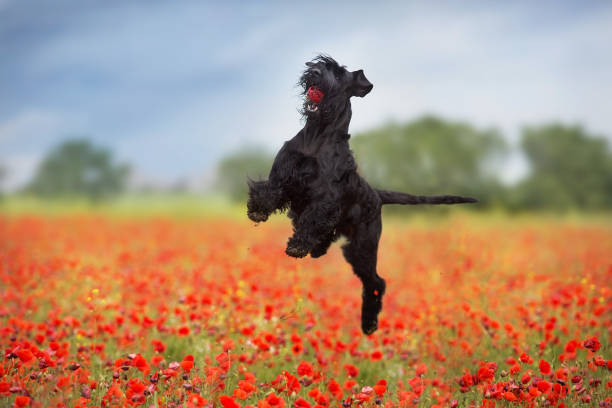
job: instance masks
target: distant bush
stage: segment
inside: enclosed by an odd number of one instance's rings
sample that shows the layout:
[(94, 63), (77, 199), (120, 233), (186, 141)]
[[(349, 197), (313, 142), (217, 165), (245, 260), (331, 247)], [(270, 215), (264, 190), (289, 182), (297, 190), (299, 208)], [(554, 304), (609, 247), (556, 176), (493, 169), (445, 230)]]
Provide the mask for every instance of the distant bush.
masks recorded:
[(530, 165), (530, 173), (513, 189), (509, 205), (513, 209), (548, 209), (563, 211), (574, 209), (581, 210), (612, 210), (612, 154), (607, 139), (588, 134), (581, 126), (565, 126), (561, 124), (549, 124), (544, 126), (525, 128), (522, 135), (521, 147)]
[(94, 201), (111, 198), (124, 191), (129, 169), (128, 165), (115, 163), (111, 151), (93, 145), (86, 139), (67, 140), (56, 147), (43, 159), (36, 172), (33, 179), (26, 188), (26, 192), (39, 196), (48, 198), (59, 197), (84, 197)]
[(236, 152), (228, 156), (221, 160), (217, 167), (217, 174), (216, 187), (221, 191), (225, 193), (234, 201), (246, 201), (248, 193), (247, 180), (249, 178), (256, 179), (267, 178), (272, 164), (273, 158), (270, 154), (259, 148), (251, 148)]

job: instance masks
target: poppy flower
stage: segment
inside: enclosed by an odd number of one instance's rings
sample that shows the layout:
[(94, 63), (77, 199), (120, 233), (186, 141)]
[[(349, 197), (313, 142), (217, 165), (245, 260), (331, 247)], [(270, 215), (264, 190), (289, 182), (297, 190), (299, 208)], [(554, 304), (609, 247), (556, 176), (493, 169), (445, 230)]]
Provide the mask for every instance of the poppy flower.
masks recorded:
[(17, 396), (15, 399), (15, 406), (18, 407), (25, 407), (29, 405), (30, 403), (30, 397), (26, 396)]
[(162, 353), (165, 352), (166, 348), (166, 346), (163, 342), (154, 339), (154, 340), (150, 341), (154, 348), (154, 351), (158, 353)]
[(544, 375), (549, 375), (551, 372), (551, 367), (549, 363), (544, 360), (540, 360), (539, 367), (540, 372)]
[(380, 361), (382, 358), (383, 357), (382, 352), (381, 352), (377, 350), (371, 353), (371, 360), (374, 361)]
[(310, 363), (303, 361), (298, 365), (297, 370), (297, 374), (300, 376), (306, 376), (311, 377), (314, 373), (313, 367)]
[(219, 401), (223, 407), (224, 408), (241, 408), (241, 406), (237, 403), (235, 401), (232, 397), (224, 395), (223, 395), (219, 397)]
[(357, 377), (359, 373), (359, 370), (354, 365), (350, 364), (343, 365), (348, 377)]
[(341, 399), (343, 396), (342, 389), (339, 384), (336, 380), (332, 378), (329, 382), (328, 385), (328, 391), (337, 399)]
[(16, 353), (19, 358), (22, 362), (26, 363), (32, 360), (34, 357), (33, 353), (28, 349), (21, 349), (16, 351)]
[(300, 397), (294, 402), (294, 408), (312, 408), (311, 404), (307, 401)]
[(284, 408), (285, 404), (284, 400), (275, 394), (271, 392), (265, 399), (265, 400), (269, 407), (274, 408)]
[(539, 391), (543, 393), (547, 393), (552, 387), (551, 383), (545, 380), (542, 380), (537, 383), (537, 387)]
[(594, 352), (598, 351), (600, 349), (601, 345), (597, 337), (594, 336), (583, 342), (584, 347)]
[(373, 388), (375, 392), (378, 396), (383, 396), (386, 391), (387, 387), (387, 381), (383, 379), (380, 379), (373, 387)]
[(517, 401), (518, 399), (514, 393), (508, 391), (503, 394), (505, 400), (506, 399), (508, 401), (514, 402), (512, 401)]

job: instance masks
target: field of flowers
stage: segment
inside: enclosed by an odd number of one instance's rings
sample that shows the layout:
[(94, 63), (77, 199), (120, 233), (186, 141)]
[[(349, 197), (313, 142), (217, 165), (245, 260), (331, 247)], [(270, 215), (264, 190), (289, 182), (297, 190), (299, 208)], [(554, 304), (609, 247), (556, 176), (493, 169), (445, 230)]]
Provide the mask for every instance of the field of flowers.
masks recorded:
[(378, 332), (364, 337), (359, 328), (361, 286), (335, 244), (325, 258), (297, 260), (284, 255), (284, 245), (290, 232), (287, 220), (277, 217), (274, 222), (255, 226), (245, 220), (184, 217), (127, 217), (99, 215), (48, 216), (0, 215), (0, 342), (3, 353), (0, 363), (0, 407), (126, 406), (303, 408), (316, 407), (440, 407), (581, 406), (612, 407), (612, 227), (589, 221), (485, 220), (470, 216), (432, 222), (387, 220), (381, 241), (379, 269), (388, 286)]

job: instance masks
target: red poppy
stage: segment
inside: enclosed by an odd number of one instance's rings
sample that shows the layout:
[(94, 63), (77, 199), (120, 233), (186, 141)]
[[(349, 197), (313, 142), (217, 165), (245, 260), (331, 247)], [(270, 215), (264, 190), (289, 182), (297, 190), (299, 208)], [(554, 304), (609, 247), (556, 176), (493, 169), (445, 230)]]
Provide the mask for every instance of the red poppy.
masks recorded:
[(523, 352), (520, 357), (520, 361), (527, 364), (532, 364), (533, 362), (532, 358), (530, 356)]
[(296, 343), (292, 345), (291, 349), (293, 354), (297, 355), (303, 352), (304, 348), (302, 344), (303, 343)]
[(189, 373), (192, 369), (194, 365), (194, 364), (193, 360), (183, 360), (180, 364), (181, 368), (186, 372)]
[(311, 404), (307, 401), (300, 397), (294, 403), (294, 408), (312, 408)]
[(600, 349), (601, 345), (597, 337), (594, 336), (588, 339), (583, 343), (584, 347), (594, 352), (598, 351)]
[(337, 399), (341, 399), (343, 395), (342, 390), (339, 383), (334, 379), (333, 378), (329, 381), (328, 386), (328, 391)]
[(142, 355), (138, 354), (132, 359), (131, 364), (134, 368), (135, 367), (140, 371), (146, 374), (150, 371), (150, 369), (146, 359), (142, 356)]
[(29, 405), (30, 403), (30, 397), (26, 396), (17, 396), (15, 399), (15, 403), (16, 407), (25, 407)]
[(518, 399), (514, 393), (508, 391), (503, 394), (505, 400), (506, 399), (508, 401), (517, 401)]
[(223, 407), (224, 408), (241, 408), (241, 406), (237, 403), (235, 401), (232, 397), (224, 395), (223, 395), (219, 397), (219, 401)]
[(537, 383), (537, 387), (539, 391), (543, 393), (546, 393), (552, 388), (552, 384), (549, 382), (545, 380), (542, 380)]
[(551, 372), (551, 367), (549, 363), (544, 360), (541, 360), (539, 364), (539, 368), (540, 372), (544, 375), (549, 375)]
[(269, 405), (271, 407), (277, 408), (281, 408), (285, 407), (285, 403), (284, 400), (273, 393), (272, 393), (267, 396), (265, 400)]
[(352, 377), (357, 377), (359, 373), (359, 370), (354, 365), (350, 364), (346, 364), (344, 367), (345, 370), (347, 374), (347, 376)]
[(205, 398), (198, 394), (192, 393), (190, 393), (187, 398), (187, 403), (189, 407), (193, 406), (194, 407), (198, 407), (198, 408), (206, 406), (208, 402)]
[(9, 391), (11, 386), (10, 383), (6, 382), (0, 382), (0, 395), (4, 395), (5, 396), (9, 395)]
[(163, 342), (154, 339), (154, 340), (150, 341), (154, 348), (154, 351), (158, 353), (162, 353), (166, 350), (166, 346)]
[(426, 374), (427, 372), (427, 366), (423, 363), (422, 363), (418, 365), (416, 371), (416, 376), (422, 376)]
[(314, 370), (312, 365), (307, 362), (303, 361), (298, 365), (297, 370), (297, 374), (300, 376), (306, 376), (310, 377), (314, 374)]
[(20, 360), (25, 363), (31, 361), (34, 357), (33, 353), (28, 349), (20, 349), (16, 351), (16, 353)]
[(521, 378), (521, 383), (526, 384), (530, 382), (531, 381), (531, 377), (528, 373), (524, 373), (522, 377)]
[(386, 392), (387, 386), (387, 381), (383, 379), (380, 379), (373, 387), (373, 388), (375, 392), (378, 396), (384, 396), (382, 395)]

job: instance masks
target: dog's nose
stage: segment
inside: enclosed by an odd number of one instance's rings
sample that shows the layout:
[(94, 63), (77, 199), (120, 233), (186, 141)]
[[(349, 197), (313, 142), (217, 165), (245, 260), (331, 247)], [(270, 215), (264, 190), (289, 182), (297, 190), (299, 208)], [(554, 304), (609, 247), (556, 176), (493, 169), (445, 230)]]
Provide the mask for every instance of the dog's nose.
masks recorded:
[(353, 96), (363, 97), (369, 93), (373, 89), (373, 84), (366, 78), (363, 70), (353, 71), (353, 87), (352, 85), (353, 92)]

